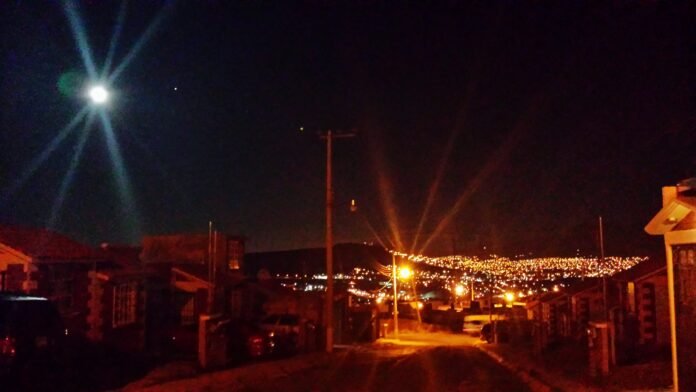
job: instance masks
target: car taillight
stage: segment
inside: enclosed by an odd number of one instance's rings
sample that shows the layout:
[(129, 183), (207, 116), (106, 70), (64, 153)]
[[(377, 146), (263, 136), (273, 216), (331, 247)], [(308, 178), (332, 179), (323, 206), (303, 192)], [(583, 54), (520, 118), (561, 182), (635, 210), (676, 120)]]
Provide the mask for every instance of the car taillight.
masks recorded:
[(2, 339), (0, 339), (0, 355), (12, 357), (15, 356), (16, 352), (15, 339), (14, 339), (10, 337), (6, 337)]

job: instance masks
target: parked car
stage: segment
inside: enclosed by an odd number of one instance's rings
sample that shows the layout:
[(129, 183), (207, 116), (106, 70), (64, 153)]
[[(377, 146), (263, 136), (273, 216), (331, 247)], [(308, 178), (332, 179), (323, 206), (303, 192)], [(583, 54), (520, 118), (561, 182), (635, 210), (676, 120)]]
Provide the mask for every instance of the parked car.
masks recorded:
[(491, 343), (497, 340), (498, 343), (505, 343), (510, 341), (510, 328), (511, 330), (510, 322), (506, 320), (501, 320), (499, 321), (495, 321), (491, 324), (492, 323), (487, 323), (482, 327), (480, 339), (489, 343)]
[(494, 341), (493, 336), (493, 330), (492, 325), (491, 323), (487, 323), (483, 325), (483, 326), (480, 333), (480, 339), (489, 343), (491, 343)]
[(271, 314), (261, 320), (259, 326), (266, 333), (268, 354), (273, 355), (289, 355), (298, 352), (298, 345), (300, 329), (299, 316), (294, 314)]
[(68, 332), (65, 328), (59, 313), (54, 305), (45, 298), (21, 294), (7, 293), (0, 292), (0, 370), (15, 373), (24, 368), (47, 363), (55, 364), (59, 362), (60, 356), (65, 348), (65, 337)]
[(256, 325), (239, 320), (231, 320), (227, 327), (228, 337), (228, 356), (232, 361), (237, 362), (248, 360), (255, 360), (264, 357), (268, 354), (268, 350), (269, 340), (266, 332)]
[(462, 331), (467, 334), (474, 336), (479, 336), (484, 325), (491, 321), (502, 320), (506, 319), (506, 316), (501, 314), (470, 314), (465, 316), (463, 322)]

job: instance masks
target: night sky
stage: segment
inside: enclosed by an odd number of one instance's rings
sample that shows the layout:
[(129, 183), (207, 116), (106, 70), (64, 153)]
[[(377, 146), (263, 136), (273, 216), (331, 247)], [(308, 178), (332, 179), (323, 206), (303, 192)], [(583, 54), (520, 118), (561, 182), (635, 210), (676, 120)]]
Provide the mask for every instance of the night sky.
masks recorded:
[[(131, 186), (132, 201), (124, 201), (101, 123), (76, 127), (26, 181), (16, 185), (37, 157), (87, 103), (83, 91), (89, 79), (61, 1), (4, 1), (1, 6), (2, 70), (0, 80), (0, 223), (53, 228), (87, 243), (139, 243), (142, 235), (207, 231), (209, 219), (222, 231), (246, 236), (251, 252), (321, 246), (324, 239), (325, 145), (317, 133), (329, 129), (357, 132), (357, 137), (335, 142), (336, 242), (379, 242), (369, 227), (373, 227), (387, 246), (433, 254), (597, 254), (597, 218), (602, 215), (608, 255), (660, 254), (660, 238), (649, 237), (642, 228), (661, 207), (661, 187), (696, 175), (696, 116), (694, 7), (655, 1), (576, 2), (367, 2), (131, 1), (125, 5), (125, 18), (114, 52), (112, 70), (120, 64), (149, 26), (154, 26), (140, 50), (111, 86), (114, 95), (107, 108)], [(117, 22), (121, 2), (85, 1), (76, 4), (97, 69), (101, 71)], [(59, 209), (55, 208), (61, 185), (73, 161), (76, 169)], [(84, 132), (89, 132), (78, 162), (73, 158)], [(424, 221), (420, 223), (431, 188), (435, 196)], [(359, 213), (349, 212), (350, 199), (357, 199)], [(411, 244), (421, 225), (417, 246)]]

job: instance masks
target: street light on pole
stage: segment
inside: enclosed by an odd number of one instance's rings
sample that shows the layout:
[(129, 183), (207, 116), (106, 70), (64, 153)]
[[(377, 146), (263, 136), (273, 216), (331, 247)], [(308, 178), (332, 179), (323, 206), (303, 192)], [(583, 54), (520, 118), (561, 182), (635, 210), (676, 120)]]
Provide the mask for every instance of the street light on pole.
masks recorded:
[(392, 253), (392, 264), (393, 286), (394, 297), (393, 304), (394, 331), (395, 339), (397, 340), (399, 339), (398, 318), (398, 300), (397, 277), (396, 254)]
[(408, 267), (404, 266), (400, 268), (397, 268), (396, 259), (396, 254), (392, 251), (392, 268), (394, 300), (393, 305), (394, 331), (395, 340), (399, 340), (398, 315), (398, 278), (406, 280), (411, 278), (413, 274), (412, 270)]

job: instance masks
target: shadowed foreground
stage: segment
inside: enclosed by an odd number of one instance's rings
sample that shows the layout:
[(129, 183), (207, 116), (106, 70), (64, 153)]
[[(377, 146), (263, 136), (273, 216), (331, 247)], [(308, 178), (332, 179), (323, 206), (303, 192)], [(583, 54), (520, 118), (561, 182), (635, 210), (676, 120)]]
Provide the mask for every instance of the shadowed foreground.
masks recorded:
[(278, 391), (451, 391), (529, 391), (528, 387), (516, 377), (473, 346), (475, 340), (461, 335), (441, 334), (419, 334), (414, 340), (397, 342), (385, 340), (375, 344), (339, 349), (332, 355), (321, 354), (316, 358), (307, 355), (306, 359), (297, 358), (283, 366), (281, 361), (276, 365), (264, 364), (254, 371), (253, 367), (217, 372), (149, 387), (144, 389), (151, 392), (160, 391)]
[(270, 391), (280, 389), (287, 391), (525, 391), (529, 389), (511, 374), (473, 347), (424, 347), (418, 348), (384, 347), (383, 352), (372, 350), (361, 351), (355, 350), (321, 367), (311, 369), (279, 378), (262, 385), (248, 386), (247, 391)]

